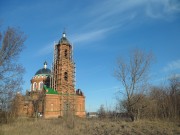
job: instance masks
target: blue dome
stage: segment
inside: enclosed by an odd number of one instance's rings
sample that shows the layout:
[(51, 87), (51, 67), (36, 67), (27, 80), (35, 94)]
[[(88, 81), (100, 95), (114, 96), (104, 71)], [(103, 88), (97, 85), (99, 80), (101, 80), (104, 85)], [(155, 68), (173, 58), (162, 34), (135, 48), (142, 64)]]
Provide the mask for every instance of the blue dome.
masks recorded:
[(36, 73), (35, 75), (46, 74), (46, 75), (50, 75), (51, 74), (51, 70), (47, 68), (41, 68), (43, 69), (39, 69)]
[(47, 68), (47, 62), (45, 60), (44, 64), (44, 68), (38, 70), (35, 75), (41, 75), (39, 74), (50, 75), (51, 74), (51, 70)]

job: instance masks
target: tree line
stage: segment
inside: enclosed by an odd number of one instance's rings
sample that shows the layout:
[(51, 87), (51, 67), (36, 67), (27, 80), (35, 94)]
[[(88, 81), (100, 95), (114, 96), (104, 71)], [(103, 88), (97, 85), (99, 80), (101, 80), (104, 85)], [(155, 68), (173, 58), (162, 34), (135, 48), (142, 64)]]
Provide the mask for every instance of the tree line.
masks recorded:
[(122, 87), (120, 91), (119, 90), (119, 95), (123, 95), (124, 98), (117, 98), (117, 103), (116, 108), (112, 111), (107, 111), (102, 104), (98, 110), (100, 118), (105, 116), (114, 117), (127, 117), (134, 121), (138, 119), (168, 119), (175, 120), (180, 119), (180, 77), (176, 74), (168, 78), (168, 81), (162, 86), (152, 86), (149, 82), (149, 76), (151, 65), (152, 67), (154, 57), (153, 57), (152, 53), (146, 53), (139, 49), (134, 49), (129, 53), (129, 57), (125, 59), (122, 57), (118, 58), (116, 67), (114, 73), (114, 75), (120, 83)]

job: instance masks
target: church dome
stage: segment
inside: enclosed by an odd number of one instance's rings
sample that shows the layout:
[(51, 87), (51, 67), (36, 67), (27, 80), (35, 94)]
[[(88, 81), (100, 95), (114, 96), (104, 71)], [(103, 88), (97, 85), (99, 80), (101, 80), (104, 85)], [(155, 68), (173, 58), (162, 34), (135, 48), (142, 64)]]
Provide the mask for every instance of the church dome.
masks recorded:
[(62, 37), (59, 41), (59, 43), (62, 43), (69, 44), (69, 42), (67, 38), (66, 39), (66, 35), (64, 31)]
[(44, 62), (44, 68), (38, 70), (35, 75), (45, 74), (46, 75), (50, 75), (51, 74), (51, 70), (47, 68), (47, 62)]
[(51, 70), (47, 68), (46, 69), (44, 68), (40, 69), (36, 72), (35, 76), (36, 75), (43, 74), (50, 75), (51, 74)]

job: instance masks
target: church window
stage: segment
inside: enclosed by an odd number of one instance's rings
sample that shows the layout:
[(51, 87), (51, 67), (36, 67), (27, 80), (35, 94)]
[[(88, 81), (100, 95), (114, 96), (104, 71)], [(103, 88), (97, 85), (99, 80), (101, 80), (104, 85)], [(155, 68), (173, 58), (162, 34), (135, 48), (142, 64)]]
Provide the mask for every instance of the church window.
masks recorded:
[(33, 84), (33, 90), (36, 90), (37, 88), (37, 83), (35, 81)]
[(64, 80), (67, 81), (68, 81), (68, 73), (66, 71), (64, 74)]
[(65, 49), (64, 54), (65, 58), (67, 58), (67, 49)]
[(39, 85), (39, 90), (42, 90), (43, 86), (43, 82), (40, 82)]

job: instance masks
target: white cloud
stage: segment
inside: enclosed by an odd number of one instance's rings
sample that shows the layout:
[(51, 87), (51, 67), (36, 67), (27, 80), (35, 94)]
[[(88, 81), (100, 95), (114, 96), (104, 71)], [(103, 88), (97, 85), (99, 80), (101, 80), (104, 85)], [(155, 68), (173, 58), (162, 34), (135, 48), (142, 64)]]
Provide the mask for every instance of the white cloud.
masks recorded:
[(180, 60), (176, 60), (171, 62), (162, 70), (166, 72), (175, 70), (180, 69)]
[[(147, 4), (146, 9), (145, 7), (145, 12), (147, 16), (152, 18), (155, 19), (159, 18), (162, 19), (168, 19), (166, 18), (168, 17), (172, 17), (174, 13), (175, 14), (179, 12), (180, 12), (180, 2), (179, 2), (175, 0), (150, 0)], [(169, 19), (171, 18), (168, 18)]]
[[(142, 22), (142, 18), (140, 19), (136, 19), (138, 18), (142, 16), (146, 16), (152, 19), (162, 18), (169, 19), (169, 15), (170, 16), (179, 12), (180, 12), (180, 4), (179, 0), (100, 0), (102, 1), (90, 2), (88, 4), (85, 8), (77, 9), (77, 6), (72, 6), (71, 10), (67, 12), (65, 12), (59, 16), (54, 16), (52, 15), (50, 21), (46, 20), (47, 25), (51, 26), (56, 24), (58, 25), (62, 23), (62, 18), (66, 18), (64, 24), (68, 24), (68, 22), (72, 22), (71, 23), (76, 25), (73, 25), (79, 29), (74, 31), (78, 32), (76, 31), (81, 31), (83, 32), (72, 37), (72, 42), (82, 42), (93, 40), (101, 39), (101, 38), (106, 36), (107, 32), (115, 30), (115, 29), (111, 28), (115, 26), (119, 28), (123, 26), (123, 25), (131, 22), (132, 23), (134, 19), (138, 20)], [(36, 11), (40, 12), (44, 12), (44, 8), (49, 8), (49, 5), (54, 7), (54, 10), (59, 10), (59, 6), (57, 6), (59, 2), (51, 3), (53, 2), (48, 2), (42, 3), (36, 2), (36, 4), (32, 4), (27, 6), (25, 5), (22, 7), (16, 8), (15, 12), (16, 14), (24, 12), (31, 13)], [(47, 46), (45, 50), (44, 48), (44, 52), (48, 52), (49, 48)], [(43, 10), (39, 8), (43, 3)], [(82, 20), (79, 23), (77, 20), (77, 18)], [(64, 2), (63, 1), (61, 5), (62, 7)], [(78, 12), (73, 12), (76, 11)], [(42, 19), (44, 18), (43, 16)], [(55, 22), (57, 23), (52, 23)]]
[[(90, 4), (87, 9), (86, 8), (83, 15), (82, 13), (84, 19), (91, 20), (80, 28), (79, 31), (86, 31), (74, 36), (72, 38), (74, 43), (75, 42), (81, 42), (96, 40), (100, 38), (105, 37), (108, 32), (111, 31), (115, 30), (115, 28), (120, 28), (126, 24), (132, 23), (134, 19), (137, 19), (137, 20), (143, 22), (142, 17), (143, 16), (148, 17), (151, 19), (170, 19), (172, 18), (168, 16), (173, 16), (173, 14), (180, 12), (180, 2), (176, 1), (172, 2), (172, 0), (114, 0), (108, 1), (110, 0), (105, 0), (103, 1), (99, 1), (92, 5)], [(138, 20), (139, 17), (140, 19)]]
[(75, 35), (71, 37), (71, 41), (74, 43), (81, 42), (93, 41), (103, 38), (106, 34), (108, 32), (116, 28), (116, 26), (112, 27), (102, 29), (98, 29), (91, 31), (90, 31), (83, 33)]
[(102, 2), (101, 0), (98, 4), (98, 2), (93, 6), (89, 9), (91, 11), (88, 11), (88, 16), (94, 18), (93, 21), (94, 22), (101, 22), (101, 25), (107, 22), (112, 22), (112, 18), (116, 18), (116, 22), (118, 19), (122, 19), (130, 14), (131, 14), (134, 12), (138, 12), (139, 17), (140, 16), (144, 15), (154, 19), (155, 18), (159, 18), (166, 17), (175, 13), (180, 12), (180, 2), (177, 1), (179, 0), (114, 0), (108, 1), (110, 0), (106, 0)]
[(173, 79), (178, 78), (176, 79), (180, 78), (180, 74), (176, 73), (177, 74), (172, 74), (166, 79)]
[(49, 54), (53, 52), (54, 43), (53, 42), (48, 44), (42, 48), (37, 52), (37, 56), (44, 56)]

